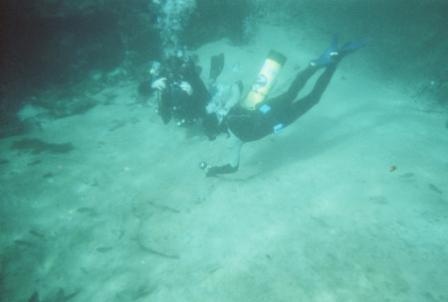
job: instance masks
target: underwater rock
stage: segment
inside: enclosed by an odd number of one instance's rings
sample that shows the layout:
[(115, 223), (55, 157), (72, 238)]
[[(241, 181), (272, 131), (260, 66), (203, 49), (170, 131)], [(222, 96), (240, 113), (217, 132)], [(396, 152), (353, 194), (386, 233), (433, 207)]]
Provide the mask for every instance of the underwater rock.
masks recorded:
[(44, 93), (40, 96), (34, 99), (33, 103), (38, 106), (45, 109), (47, 115), (57, 118), (61, 118), (85, 113), (97, 105), (97, 101), (90, 97), (80, 94), (72, 93), (68, 90), (61, 92), (56, 92), (48, 91)]
[(85, 113), (96, 105), (96, 101), (90, 98), (75, 98), (69, 101), (61, 101), (57, 102), (52, 106), (50, 111), (54, 116), (59, 118), (64, 117)]
[(34, 9), (37, 12), (42, 16), (55, 18), (56, 17), (66, 17), (76, 15), (85, 15), (93, 12), (98, 10), (105, 9), (114, 5), (116, 1), (112, 0), (79, 0), (75, 1), (53, 0), (35, 0), (32, 5), (30, 4)]
[(35, 291), (30, 297), (28, 300), (28, 302), (38, 302), (40, 301), (39, 297), (38, 292)]
[(11, 108), (3, 108), (9, 106), (1, 106), (1, 95), (0, 98), (0, 138), (18, 135), (24, 132), (26, 128), (24, 124), (17, 118), (16, 114), (17, 108), (9, 109)]
[(69, 143), (63, 143), (59, 144), (51, 143), (46, 142), (39, 139), (30, 138), (26, 138), (15, 142), (11, 145), (11, 149), (30, 152), (33, 154), (39, 154), (44, 152), (56, 154), (62, 154), (71, 152), (74, 148), (73, 144)]
[[(195, 12), (191, 16), (190, 20), (185, 26), (182, 38), (187, 44), (195, 47), (214, 39), (225, 37), (236, 44), (243, 44), (251, 39), (251, 35), (255, 33), (256, 21), (251, 14), (254, 13), (253, 2), (248, 0), (230, 1), (223, 1), (197, 0)], [(204, 26), (204, 24), (209, 24), (212, 26)]]

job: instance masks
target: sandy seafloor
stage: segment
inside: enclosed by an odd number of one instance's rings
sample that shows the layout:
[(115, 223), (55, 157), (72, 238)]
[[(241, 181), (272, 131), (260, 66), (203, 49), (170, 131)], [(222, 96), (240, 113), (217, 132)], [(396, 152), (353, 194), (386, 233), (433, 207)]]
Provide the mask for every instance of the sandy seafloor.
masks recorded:
[[(280, 134), (244, 146), (240, 170), (237, 174), (207, 179), (197, 165), (201, 160), (216, 162), (228, 152), (225, 136), (211, 142), (194, 131), (188, 131), (173, 124), (164, 125), (152, 106), (136, 102), (136, 83), (125, 81), (94, 96), (100, 104), (86, 113), (60, 119), (42, 119), (40, 127), (23, 136), (0, 140), (1, 159), (9, 161), (0, 165), (2, 274), (2, 297), (6, 301), (26, 301), (36, 291), (41, 301), (233, 301), (345, 301), (448, 301), (448, 171), (446, 114), (421, 100), (415, 100), (406, 88), (390, 80), (385, 81), (372, 63), (366, 62), (367, 47), (342, 62), (320, 104)], [(207, 62), (211, 55), (221, 52), (226, 54), (226, 65), (221, 82), (241, 79), (249, 86), (269, 49), (274, 48), (288, 55), (288, 61), (279, 79), (276, 92), (286, 88), (297, 67), (302, 67), (327, 46), (328, 37), (265, 27), (249, 45), (239, 48), (223, 40), (205, 45), (196, 51), (207, 75)], [(13, 143), (24, 138), (34, 138), (53, 143), (72, 143), (75, 149), (65, 154), (47, 152), (35, 153), (10, 149)]]

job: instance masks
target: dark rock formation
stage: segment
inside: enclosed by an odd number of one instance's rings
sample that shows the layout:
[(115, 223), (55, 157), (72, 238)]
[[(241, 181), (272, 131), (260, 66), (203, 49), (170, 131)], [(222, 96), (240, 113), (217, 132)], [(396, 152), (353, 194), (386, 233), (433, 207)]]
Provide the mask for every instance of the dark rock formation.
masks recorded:
[(158, 55), (157, 34), (152, 27), (152, 18), (147, 0), (118, 1), (114, 0), (98, 1), (73, 1), (51, 0), (21, 1), (6, 0), (0, 3), (0, 42), (2, 46), (0, 65), (0, 125), (2, 129), (0, 136), (10, 135), (20, 132), (21, 128), (15, 117), (15, 113), (28, 96), (48, 88), (60, 87), (81, 81), (92, 71), (109, 72), (127, 60), (129, 65), (140, 63)]

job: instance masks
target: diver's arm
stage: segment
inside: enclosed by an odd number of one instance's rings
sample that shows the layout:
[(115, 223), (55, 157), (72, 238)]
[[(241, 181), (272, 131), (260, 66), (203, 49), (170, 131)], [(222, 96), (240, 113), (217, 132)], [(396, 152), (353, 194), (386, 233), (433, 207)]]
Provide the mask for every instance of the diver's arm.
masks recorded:
[(233, 166), (230, 164), (225, 164), (227, 165), (217, 166), (213, 166), (209, 167), (206, 173), (207, 178), (208, 177), (212, 177), (216, 176), (220, 174), (226, 174), (235, 173), (238, 169), (239, 166)]
[(243, 143), (242, 141), (232, 134), (229, 135), (231, 135), (230, 139), (231, 139), (233, 144), (232, 153), (232, 158), (230, 163), (224, 165), (218, 166), (211, 166), (207, 167), (207, 171), (206, 174), (207, 177), (211, 177), (216, 176), (220, 174), (228, 174), (237, 172), (239, 167), (241, 148), (242, 150)]

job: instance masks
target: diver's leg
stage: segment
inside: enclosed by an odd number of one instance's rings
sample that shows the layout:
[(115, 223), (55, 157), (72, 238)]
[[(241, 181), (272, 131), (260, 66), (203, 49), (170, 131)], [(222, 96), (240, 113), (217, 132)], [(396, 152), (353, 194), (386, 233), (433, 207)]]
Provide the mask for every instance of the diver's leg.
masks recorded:
[(331, 80), (336, 69), (338, 63), (334, 63), (327, 67), (323, 73), (318, 79), (311, 92), (307, 96), (292, 103), (287, 113), (285, 123), (288, 124), (292, 123), (294, 121), (309, 110), (319, 102), (323, 94)]
[(284, 93), (269, 100), (269, 103), (274, 103), (280, 102), (291, 103), (297, 96), (300, 90), (304, 87), (307, 82), (314, 74), (319, 68), (310, 64), (309, 64), (307, 68), (299, 72), (291, 84), (288, 90)]
[(329, 46), (317, 59), (313, 60), (308, 64), (307, 68), (298, 74), (289, 88), (288, 91), (272, 100), (273, 102), (278, 101), (282, 102), (285, 104), (292, 103), (297, 96), (300, 90), (303, 88), (310, 77), (313, 76), (316, 71), (322, 68), (330, 67), (330, 65), (335, 64), (337, 59), (338, 54), (338, 45), (337, 37), (334, 37)]
[[(304, 86), (308, 80), (315, 72), (321, 68), (327, 68), (320, 83), (316, 84), (314, 91), (311, 94), (310, 98), (317, 97), (317, 102), (325, 89), (334, 70), (331, 71), (332, 65), (335, 69), (337, 63), (348, 54), (353, 52), (360, 48), (365, 46), (366, 42), (365, 40), (353, 41), (346, 43), (339, 47), (337, 37), (335, 36), (327, 49), (316, 59), (311, 61), (306, 69), (298, 74), (289, 88), (288, 91), (268, 102), (274, 102), (278, 101), (286, 103), (291, 102), (296, 98), (299, 92)], [(329, 76), (328, 80), (324, 79)]]
[(331, 79), (340, 61), (347, 55), (366, 45), (366, 41), (364, 40), (354, 41), (346, 43), (340, 47), (337, 46), (337, 39), (335, 38), (328, 49), (316, 60), (311, 61), (310, 68), (316, 68), (316, 70), (322, 67), (326, 67), (326, 69), (318, 79), (311, 92), (305, 97), (294, 102), (287, 109), (287, 113), (284, 109), (285, 123), (287, 124), (291, 123), (309, 110), (319, 102)]

